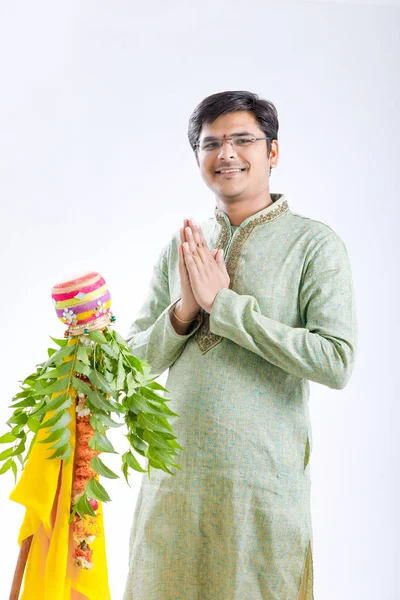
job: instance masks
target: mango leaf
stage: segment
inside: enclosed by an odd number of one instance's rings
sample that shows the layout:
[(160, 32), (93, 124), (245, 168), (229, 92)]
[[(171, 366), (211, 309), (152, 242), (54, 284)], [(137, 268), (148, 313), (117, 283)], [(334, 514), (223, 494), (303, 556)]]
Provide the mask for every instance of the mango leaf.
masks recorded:
[(91, 461), (90, 464), (93, 470), (103, 477), (114, 479), (118, 478), (120, 477), (116, 474), (110, 469), (100, 460), (98, 456), (94, 456)]
[(12, 455), (13, 456), (15, 456), (21, 454), (25, 451), (25, 444), (26, 436), (25, 438), (21, 440), (21, 441), (15, 449), (13, 450)]
[(114, 391), (112, 389), (106, 380), (98, 371), (94, 370), (93, 370), (89, 376), (89, 378), (92, 384), (103, 391), (111, 396), (113, 396)]
[(4, 474), (6, 472), (12, 467), (12, 463), (14, 462), (12, 458), (11, 458), (5, 462), (0, 469), (0, 474)]
[(181, 470), (181, 467), (172, 459), (168, 456), (163, 453), (159, 450), (149, 447), (148, 449), (148, 453), (149, 457), (150, 457), (158, 462), (162, 465), (162, 469), (166, 471), (166, 464), (173, 466)]
[(9, 443), (15, 441), (16, 438), (17, 437), (10, 432), (7, 432), (0, 437), (0, 443)]
[(85, 493), (89, 498), (93, 498), (103, 502), (107, 502), (111, 500), (110, 496), (108, 494), (104, 488), (96, 479), (92, 477), (86, 485), (85, 488)]
[(66, 410), (65, 410), (61, 412), (61, 418), (58, 419), (55, 424), (52, 425), (50, 431), (56, 431), (63, 428), (67, 427), (70, 422), (71, 422), (72, 418), (70, 413)]
[(95, 450), (112, 453), (116, 453), (109, 439), (103, 434), (98, 431), (96, 431), (94, 435), (90, 439), (88, 443), (89, 447)]
[(128, 433), (127, 437), (131, 445), (137, 452), (143, 456), (145, 456), (145, 453), (147, 449), (147, 445), (139, 436), (134, 433)]
[(105, 344), (107, 343), (107, 339), (105, 338), (104, 334), (97, 330), (95, 331), (93, 331), (88, 334), (89, 339), (96, 342), (101, 344)]

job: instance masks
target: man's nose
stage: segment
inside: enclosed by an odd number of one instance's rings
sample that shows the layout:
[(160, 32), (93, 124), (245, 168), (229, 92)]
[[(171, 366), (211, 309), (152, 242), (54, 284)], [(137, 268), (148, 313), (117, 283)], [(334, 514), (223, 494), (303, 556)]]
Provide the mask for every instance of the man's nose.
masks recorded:
[(234, 157), (236, 156), (236, 152), (233, 145), (233, 141), (228, 139), (224, 139), (223, 141), (222, 139), (222, 144), (218, 157), (229, 158)]

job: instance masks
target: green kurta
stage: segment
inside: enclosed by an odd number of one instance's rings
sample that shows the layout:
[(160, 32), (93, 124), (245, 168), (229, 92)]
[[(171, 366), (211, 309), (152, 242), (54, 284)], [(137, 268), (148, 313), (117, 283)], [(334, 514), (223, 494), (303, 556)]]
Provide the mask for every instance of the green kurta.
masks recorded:
[(176, 476), (152, 468), (150, 480), (144, 473), (136, 507), (131, 535), (129, 572), (123, 600), (297, 600), (303, 574), (306, 579), (306, 600), (313, 600), (312, 535), (309, 459), (312, 446), (309, 404), (309, 379), (335, 389), (343, 389), (352, 374), (357, 344), (357, 323), (351, 269), (346, 248), (339, 236), (327, 225), (291, 211), (283, 194), (271, 194), (273, 204), (244, 220), (240, 227), (232, 227), (227, 215), (219, 209), (202, 227), (210, 249), (222, 246), (231, 280), (229, 289), (219, 291), (209, 315), (202, 309), (186, 335), (178, 335), (172, 327), (169, 316), (180, 297), (177, 245), (181, 242), (178, 231), (164, 248), (155, 266), (148, 295), (127, 337), (132, 352), (148, 362), (157, 375), (169, 368), (166, 385), (173, 399), (168, 406), (181, 417), (172, 417), (170, 421), (180, 444), (185, 448), (176, 459), (183, 471), (175, 470)]

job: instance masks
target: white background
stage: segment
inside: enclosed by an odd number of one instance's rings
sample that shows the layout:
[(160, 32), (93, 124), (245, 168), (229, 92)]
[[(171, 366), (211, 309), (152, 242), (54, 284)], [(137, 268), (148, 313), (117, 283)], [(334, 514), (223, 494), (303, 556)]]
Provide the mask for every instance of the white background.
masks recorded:
[[(324, 2), (156, 2), (83, 2), (0, 2), (0, 63), (1, 339), (1, 384), (0, 433), (5, 433), (11, 396), (18, 391), (18, 382), (46, 357), (51, 335), (62, 338), (64, 326), (56, 319), (50, 295), (51, 286), (79, 271), (98, 270), (105, 278), (111, 291), (118, 332), (125, 335), (142, 302), (158, 252), (187, 216), (202, 221), (214, 215), (215, 199), (202, 180), (187, 139), (187, 123), (192, 110), (207, 94), (244, 88), (272, 101), (279, 111), (280, 163), (272, 172), (271, 192), (285, 193), (291, 210), (330, 225), (346, 243), (353, 269), (359, 325), (359, 349), (354, 375), (345, 389), (337, 391), (312, 383), (310, 404), (313, 427), (313, 451), (311, 462), (315, 584), (315, 600), (398, 600), (400, 594), (395, 568), (399, 563), (399, 410), (397, 382), (399, 211), (399, 51), (400, 9), (398, 3)], [(105, 506), (110, 586), (114, 600), (122, 598), (128, 563), (128, 537), (141, 476), (134, 474), (131, 490), (122, 479), (106, 483), (113, 502)], [(10, 472), (0, 478), (1, 550), (1, 600), (8, 596), (18, 552), (17, 537), (24, 509), (7, 499), (14, 483)], [(126, 450), (120, 429), (116, 444), (120, 451)]]

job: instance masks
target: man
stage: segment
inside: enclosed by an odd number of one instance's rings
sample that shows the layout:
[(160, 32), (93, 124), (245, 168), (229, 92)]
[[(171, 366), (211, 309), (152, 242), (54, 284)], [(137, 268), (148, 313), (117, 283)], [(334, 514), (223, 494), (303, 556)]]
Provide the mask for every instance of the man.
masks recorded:
[(312, 446), (308, 404), (310, 379), (336, 390), (345, 387), (353, 371), (357, 340), (357, 326), (351, 270), (345, 244), (329, 226), (291, 211), (285, 195), (270, 193), (268, 176), (278, 163), (278, 117), (274, 105), (250, 92), (225, 92), (212, 95), (201, 102), (189, 120), (189, 140), (205, 184), (215, 193), (215, 216), (200, 227), (190, 219), (162, 250), (154, 271), (148, 296), (128, 335), (131, 351), (147, 361), (157, 375), (170, 368), (166, 385), (172, 397), (170, 408), (179, 415), (170, 421), (180, 444), (185, 448), (177, 460), (182, 469), (173, 476), (154, 469), (143, 477), (132, 528), (129, 572), (124, 600), (313, 600), (313, 573), (309, 459)]

